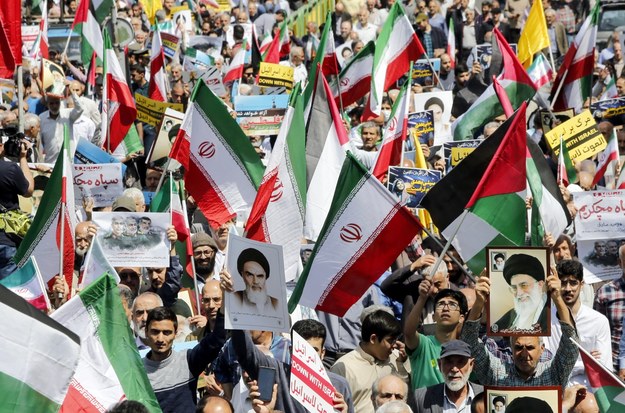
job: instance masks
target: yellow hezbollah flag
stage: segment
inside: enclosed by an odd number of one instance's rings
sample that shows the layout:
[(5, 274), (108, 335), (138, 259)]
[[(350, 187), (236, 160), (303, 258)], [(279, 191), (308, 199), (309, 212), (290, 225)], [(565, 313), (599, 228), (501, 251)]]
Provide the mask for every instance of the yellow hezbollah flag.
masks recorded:
[(538, 0), (533, 3), (518, 43), (518, 59), (527, 70), (533, 61), (533, 55), (541, 50), (550, 46), (549, 37), (542, 2)]
[(151, 24), (155, 24), (155, 15), (158, 10), (162, 9), (162, 0), (140, 0), (144, 10)]

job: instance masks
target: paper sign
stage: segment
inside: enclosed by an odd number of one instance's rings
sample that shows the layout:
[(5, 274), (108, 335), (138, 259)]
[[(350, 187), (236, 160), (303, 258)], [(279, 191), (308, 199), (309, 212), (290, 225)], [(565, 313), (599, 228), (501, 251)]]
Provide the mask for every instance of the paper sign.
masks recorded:
[(248, 136), (256, 136), (277, 135), (281, 126), (288, 102), (288, 95), (241, 96), (236, 96), (234, 102), (237, 115), (237, 120), (243, 131)]
[(112, 205), (115, 199), (122, 195), (124, 189), (123, 186), (121, 163), (110, 163), (108, 164), (73, 165), (73, 181), (77, 190), (74, 191), (75, 203), (80, 206), (84, 198), (88, 197), (93, 198), (94, 203), (94, 207), (103, 207)]
[(276, 64), (262, 62), (260, 65), (259, 76), (259, 81), (258, 83), (260, 86), (285, 87), (289, 90), (293, 89), (294, 68), (287, 66)]
[(401, 167), (390, 167), (388, 177), (388, 189), (395, 194), (400, 200), (404, 204), (409, 208), (416, 208), (430, 188), (434, 186), (441, 178), (441, 172), (433, 170)]
[(434, 139), (433, 111), (429, 110), (427, 111), (417, 112), (409, 114), (407, 123), (413, 143), (414, 144), (426, 144), (430, 147), (433, 143)]
[(599, 131), (596, 123), (592, 115), (589, 110), (585, 111), (571, 119), (555, 127), (545, 135), (545, 136), (555, 155), (558, 156), (560, 151), (560, 137), (562, 137), (572, 160), (580, 161), (589, 158), (602, 151), (606, 148), (607, 144), (604, 137)]
[(451, 142), (447, 142), (443, 144), (444, 150), (444, 156), (446, 160), (447, 168), (449, 170), (457, 165), (472, 152), (476, 149), (483, 140), (467, 140), (465, 141)]
[(180, 39), (176, 36), (172, 34), (163, 32), (159, 35), (161, 35), (161, 39), (163, 50), (164, 55), (168, 57), (173, 59), (175, 54), (177, 50)]
[(42, 59), (42, 81), (44, 90), (47, 95), (63, 98), (65, 89), (65, 74), (61, 66), (53, 62), (46, 59)]
[(137, 119), (150, 125), (154, 126), (158, 126), (167, 108), (170, 108), (179, 112), (183, 112), (183, 105), (179, 103), (174, 103), (162, 102), (151, 99), (137, 93), (135, 93), (135, 97), (137, 112)]
[(595, 118), (601, 118), (605, 119), (614, 117), (619, 116), (625, 114), (625, 98), (617, 98), (604, 100), (598, 102), (592, 103), (590, 108)]
[(293, 343), (293, 347), (291, 363), (290, 394), (293, 398), (299, 402), (311, 413), (317, 413), (321, 412), (328, 413), (334, 412), (333, 403), (334, 394), (336, 390), (331, 383), (327, 373), (318, 354), (310, 344), (300, 336), (296, 331), (292, 331)]
[(116, 163), (120, 163), (122, 170), (122, 174), (125, 174), (126, 169), (126, 165), (121, 163), (118, 159), (90, 142), (84, 138), (80, 138), (78, 142), (74, 156), (74, 164), (95, 164)]
[(202, 74), (201, 78), (205, 83), (213, 92), (217, 96), (224, 96), (227, 92), (222, 80), (222, 75), (218, 68), (214, 67), (208, 67), (204, 73)]

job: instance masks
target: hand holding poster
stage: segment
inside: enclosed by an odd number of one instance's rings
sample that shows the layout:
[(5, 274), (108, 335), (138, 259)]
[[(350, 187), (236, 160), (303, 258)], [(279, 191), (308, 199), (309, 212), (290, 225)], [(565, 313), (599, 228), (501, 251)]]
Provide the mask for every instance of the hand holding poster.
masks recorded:
[(41, 74), (43, 87), (46, 95), (62, 98), (64, 97), (65, 85), (65, 74), (63, 68), (59, 65), (47, 59), (42, 59), (42, 69)]
[(111, 265), (117, 267), (121, 266), (142, 267), (169, 267), (170, 243), (165, 233), (171, 222), (170, 213), (94, 212), (92, 221), (98, 228), (97, 237), (104, 253)]
[(93, 207), (100, 207), (112, 205), (115, 199), (122, 195), (124, 189), (123, 187), (121, 163), (112, 163), (108, 164), (73, 165), (73, 181), (75, 186), (78, 190), (73, 191), (76, 205), (81, 205), (84, 198), (93, 198), (94, 203)]
[(225, 294), (225, 329), (260, 330), (266, 330), (280, 332), (289, 331), (289, 320), (287, 308), (286, 291), (284, 280), (284, 262), (282, 246), (249, 240), (230, 233), (228, 240), (228, 250), (226, 259), (228, 271), (235, 291)]
[(183, 105), (179, 103), (174, 103), (162, 102), (151, 99), (137, 93), (135, 93), (135, 97), (137, 112), (137, 120), (141, 121), (153, 126), (158, 126), (167, 108), (170, 108), (179, 112), (183, 112)]
[(335, 390), (331, 383), (327, 373), (318, 354), (312, 346), (296, 332), (292, 332), (293, 341), (291, 365), (290, 392), (291, 396), (305, 407), (310, 413), (327, 412), (334, 412), (333, 401)]
[(558, 156), (560, 151), (560, 137), (563, 139), (571, 159), (578, 162), (592, 157), (605, 149), (607, 145), (605, 138), (599, 131), (596, 122), (589, 110), (585, 111), (571, 119), (555, 127), (550, 131), (545, 134), (547, 140), (555, 155)]

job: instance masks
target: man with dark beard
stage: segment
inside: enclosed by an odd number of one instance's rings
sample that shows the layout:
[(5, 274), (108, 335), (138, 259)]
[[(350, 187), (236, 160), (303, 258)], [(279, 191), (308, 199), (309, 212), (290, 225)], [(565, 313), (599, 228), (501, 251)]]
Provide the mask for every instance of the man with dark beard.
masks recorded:
[(255, 314), (272, 315), (277, 315), (278, 303), (277, 299), (268, 295), (266, 287), (266, 282), (270, 275), (270, 268), (268, 260), (259, 250), (252, 248), (247, 248), (241, 252), (237, 260), (237, 268), (239, 273), (243, 279), (246, 287), (244, 291), (234, 291), (234, 297), (236, 298), (241, 310), (250, 311)]
[(514, 308), (505, 314), (490, 327), (494, 332), (547, 332), (547, 296), (545, 290), (545, 270), (542, 264), (536, 257), (525, 254), (515, 254), (506, 260), (503, 270), (503, 276), (509, 285), (514, 297)]
[(441, 353), (438, 363), (444, 378), (444, 383), (439, 384), (415, 390), (413, 411), (417, 413), (446, 412), (461, 412), (470, 406), (475, 395), (483, 391), (483, 387), (469, 382), (469, 377), (473, 369), (474, 362), (469, 345), (460, 340), (451, 340), (441, 346)]
[(218, 248), (216, 242), (211, 235), (204, 233), (197, 233), (192, 235), (192, 245), (195, 262), (195, 267), (196, 275), (201, 283), (205, 283), (212, 278), (219, 279), (218, 275), (214, 274), (216, 252)]

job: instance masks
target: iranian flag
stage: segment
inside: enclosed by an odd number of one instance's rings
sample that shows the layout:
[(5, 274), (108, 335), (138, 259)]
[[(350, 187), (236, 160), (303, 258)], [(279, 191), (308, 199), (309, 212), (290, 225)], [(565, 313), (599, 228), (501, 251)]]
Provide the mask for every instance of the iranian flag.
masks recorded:
[(290, 50), (290, 40), (288, 34), (288, 28), (286, 20), (279, 26), (279, 31), (276, 36), (275, 30), (269, 44), (264, 41), (260, 48), (262, 55), (262, 61), (268, 63), (279, 63), (282, 57), (289, 54)]
[(336, 56), (334, 38), (332, 30), (331, 17), (331, 13), (328, 12), (323, 31), (317, 48), (315, 57), (311, 65), (305, 90), (304, 91), (304, 105), (308, 106), (311, 97), (315, 89), (315, 80), (317, 77), (317, 71), (321, 70), (321, 72), (326, 76), (339, 74), (337, 57)]
[(526, 135), (525, 118), (526, 104), (522, 103), (520, 108), (487, 139), (481, 144), (427, 193), (420, 205), (428, 210), (435, 224), (446, 238), (451, 240), (463, 259), (476, 275), (485, 267), (485, 247), (490, 246), (520, 246), (525, 240), (526, 208), (525, 204), (526, 174)]
[(449, 19), (449, 28), (447, 42), (447, 53), (450, 58), (451, 68), (454, 69), (456, 65), (456, 49), (455, 40), (456, 42), (455, 34), (455, 30), (454, 23), (453, 19)]
[(625, 411), (625, 386), (622, 381), (611, 372), (610, 368), (605, 367), (590, 354), (580, 345), (573, 341), (577, 345), (590, 386), (592, 389), (601, 413), (619, 413)]
[(307, 184), (306, 213), (304, 234), (306, 238), (313, 241), (317, 240), (329, 211), (340, 172), (345, 159), (346, 149), (349, 145), (349, 139), (336, 104), (333, 99), (329, 86), (324, 76), (317, 74), (316, 89), (312, 102), (306, 135), (306, 176)]
[(597, 169), (591, 186), (594, 187), (605, 174), (608, 167), (613, 161), (617, 161), (619, 159), (618, 146), (618, 142), (615, 129), (613, 131), (608, 141), (607, 147), (598, 155), (597, 162)]
[(332, 85), (333, 95), (338, 106), (342, 103), (343, 107), (349, 106), (365, 96), (370, 90), (375, 50), (375, 43), (370, 40), (359, 53), (355, 55), (341, 71), (336, 81), (333, 81)]
[(625, 168), (624, 166), (621, 170), (615, 186), (615, 189), (625, 189)]
[[(516, 57), (506, 40), (498, 29), (494, 29), (497, 46), (501, 53), (503, 62), (503, 72), (496, 78), (506, 93), (514, 110), (518, 109), (523, 102), (532, 98), (536, 92), (534, 83)], [(452, 125), (454, 140), (462, 140), (473, 139), (476, 131), (491, 120), (504, 113), (502, 107), (495, 91), (494, 85), (491, 84), (463, 115), (457, 118)]]
[(5, 278), (0, 280), (0, 283), (38, 309), (44, 311), (50, 310), (51, 306), (48, 297), (45, 284), (42, 278), (34, 257), (30, 257), (23, 267), (20, 268)]
[(245, 62), (245, 58), (247, 51), (247, 43), (245, 39), (242, 45), (238, 52), (236, 53), (231, 62), (226, 73), (225, 74), (223, 80), (224, 83), (233, 82), (241, 79), (243, 73), (243, 69)]
[(300, 270), (301, 265), (300, 250), (303, 231), (304, 210), (306, 190), (305, 131), (303, 109), (303, 97), (294, 91), (295, 101), (294, 105), (288, 107), (277, 138), (272, 151), (246, 226), (246, 237), (258, 241), (282, 245), (284, 250), (285, 278), (287, 282), (295, 280)]
[(79, 289), (82, 291), (89, 285), (98, 279), (103, 274), (107, 272), (113, 276), (118, 283), (120, 281), (119, 276), (114, 268), (110, 263), (103, 250), (97, 237), (93, 237), (91, 244), (87, 252), (81, 272), (79, 284)]
[(151, 49), (150, 66), (150, 78), (148, 90), (148, 96), (149, 98), (163, 102), (167, 102), (168, 82), (165, 70), (165, 61), (160, 32), (157, 28), (153, 33)]
[(68, 126), (64, 127), (64, 142), (61, 153), (57, 160), (41, 200), (40, 205), (30, 228), (17, 251), (15, 258), (18, 267), (23, 267), (31, 256), (36, 257), (44, 283), (50, 283), (59, 272), (61, 256), (63, 260), (63, 274), (69, 286), (72, 286), (74, 259), (74, 243), (73, 239), (76, 220), (74, 201), (73, 169), (69, 151), (69, 133)]
[(564, 232), (571, 222), (571, 218), (567, 207), (562, 197), (562, 195), (552, 171), (544, 156), (542, 151), (537, 144), (528, 139), (527, 141), (526, 164), (527, 182), (533, 198), (531, 221), (531, 244), (537, 246), (543, 246), (543, 237), (546, 231), (553, 235), (554, 239)]
[(534, 83), (536, 90), (540, 88), (551, 81), (553, 75), (553, 71), (546, 58), (540, 52), (536, 57), (531, 65), (528, 69), (528, 74), (531, 79)]
[(193, 92), (181, 127), (170, 153), (170, 157), (180, 162), (185, 168), (185, 186), (188, 192), (196, 201), (199, 207), (214, 228), (218, 227), (239, 214), (246, 212), (252, 205), (256, 196), (258, 187), (263, 177), (264, 167), (256, 151), (235, 120), (231, 117), (222, 101), (202, 82), (198, 82)]
[[(92, 54), (95, 52), (100, 59), (104, 59), (104, 42), (100, 25), (106, 15), (100, 21), (96, 17), (96, 6), (102, 6), (102, 1), (94, 0), (80, 0), (72, 26), (73, 31), (81, 36), (81, 60), (84, 66), (88, 66), (91, 61)], [(112, 0), (109, 0), (110, 4), (108, 11), (112, 5)]]
[(79, 354), (80, 360), (66, 397), (61, 407), (61, 412), (102, 412), (124, 399), (140, 401), (151, 412), (157, 413), (161, 411), (137, 350), (135, 340), (127, 319), (114, 278), (107, 273), (98, 279), (52, 314), (52, 318), (80, 337), (82, 343)]
[(348, 153), (342, 168), (329, 213), (311, 256), (301, 276), (289, 301), (289, 311), (292, 312), (297, 304), (303, 305), (341, 317), (383, 273), (422, 228), (416, 218), (374, 177), (360, 164), (352, 154)]
[(384, 92), (410, 69), (410, 62), (417, 60), (425, 52), (408, 18), (404, 13), (402, 7), (399, 3), (395, 3), (391, 8), (378, 38), (374, 58), (369, 100), (363, 115), (364, 119), (369, 119), (379, 116), (381, 112), (382, 97)]
[(137, 112), (134, 100), (123, 71), (116, 55), (113, 49), (111, 40), (107, 31), (104, 31), (105, 51), (104, 64), (105, 82), (104, 86), (107, 106), (106, 114), (107, 132), (105, 136), (107, 149), (111, 152), (114, 152), (124, 139), (133, 126), (136, 119)]
[(618, 97), (618, 92), (616, 88), (616, 84), (615, 79), (613, 76), (609, 76), (609, 80), (607, 84), (606, 85), (606, 89), (599, 99), (599, 100), (603, 100), (610, 99)]
[(400, 91), (392, 110), (391, 117), (384, 129), (383, 138), (372, 173), (377, 178), (382, 182), (388, 171), (389, 166), (395, 166), (401, 163), (403, 145), (406, 139), (407, 129), (407, 124), (410, 101), (409, 100), (408, 86), (411, 82), (406, 82)]
[(26, 301), (0, 284), (0, 342), (2, 346), (0, 353), (0, 388), (2, 392), (0, 399), (1, 410), (5, 412), (23, 412), (54, 413), (58, 411), (67, 394), (70, 382), (78, 366), (81, 347), (79, 337), (71, 331), (32, 306)]
[(594, 56), (597, 33), (597, 27), (601, 3), (597, 2), (577, 34), (573, 43), (570, 47), (559, 70), (552, 87), (552, 93), (550, 100), (554, 111), (561, 111), (570, 108), (574, 108), (576, 113), (581, 112), (583, 104), (590, 97), (594, 65)]

